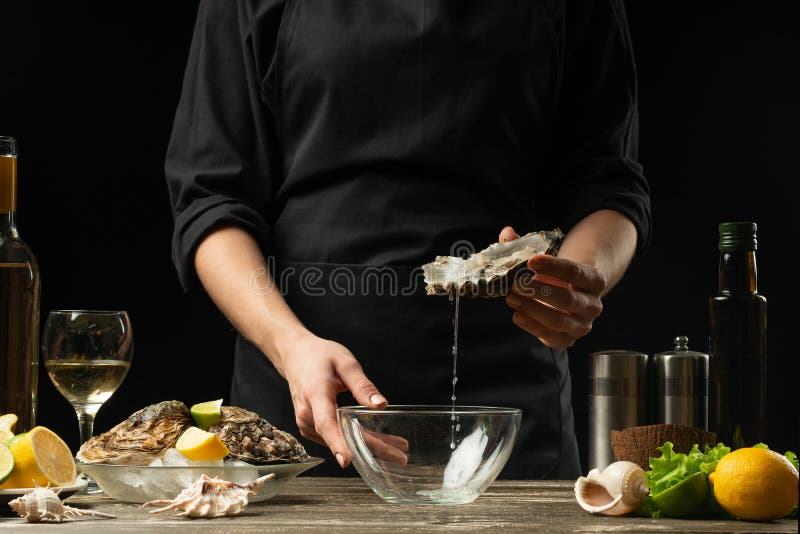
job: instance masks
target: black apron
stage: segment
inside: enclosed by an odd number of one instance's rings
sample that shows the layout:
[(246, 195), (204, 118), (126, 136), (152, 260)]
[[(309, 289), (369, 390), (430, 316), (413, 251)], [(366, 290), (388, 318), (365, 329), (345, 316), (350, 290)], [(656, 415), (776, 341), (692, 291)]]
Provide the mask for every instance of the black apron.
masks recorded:
[[(391, 266), (402, 288), (415, 267), (450, 251), (459, 240), (470, 240), (479, 250), (495, 240), (503, 225), (523, 231), (570, 227), (596, 209), (616, 209), (635, 221), (643, 247), (649, 216), (647, 186), (636, 160), (635, 72), (622, 0), (575, 3), (554, 0), (520, 2), (472, 0), (202, 0), (165, 168), (175, 215), (173, 254), (184, 287), (197, 286), (193, 252), (210, 229), (223, 223), (243, 227), (259, 241), (266, 255), (296, 269), (317, 267), (325, 295), (305, 293), (296, 274), (283, 289), (288, 303), (311, 332), (347, 346), (391, 403), (449, 403), (451, 382), (452, 305), (445, 298), (425, 296), (421, 284), (410, 296), (359, 290), (338, 295), (327, 281), (347, 266), (358, 281), (375, 266)], [(503, 476), (573, 478), (579, 471), (570, 400), (571, 391), (566, 350), (552, 351), (511, 323), (511, 311), (501, 299), (463, 301), (457, 403), (522, 407), (524, 425)], [(278, 426), (297, 434), (288, 387), (264, 356), (240, 337), (236, 349), (232, 402), (256, 410)], [(312, 474), (341, 474), (339, 466), (329, 460)], [(329, 451), (309, 444), (311, 453), (330, 458)]]
[[(353, 352), (369, 377), (392, 404), (449, 404), (451, 393), (452, 368), (453, 304), (445, 297), (426, 296), (419, 271), (409, 267), (384, 267), (324, 264), (294, 264), (278, 269), (276, 280), (285, 279), (280, 291), (301, 320), (315, 334), (341, 343)], [(542, 346), (535, 338), (517, 328), (511, 321), (512, 310), (500, 299), (462, 299), (460, 309), (457, 405), (512, 406), (523, 410), (522, 425), (511, 457), (501, 476), (508, 478), (575, 478), (579, 473), (578, 453), (573, 427), (567, 352)], [(263, 414), (277, 427), (299, 434), (287, 384), (261, 352), (240, 336), (237, 341), (231, 402)], [(316, 476), (334, 476), (343, 474), (328, 450), (304, 439), (309, 453), (330, 460), (313, 471)], [(356, 404), (348, 393), (339, 397), (339, 406)], [(293, 269), (291, 276), (286, 276), (286, 269)], [(319, 279), (309, 286), (308, 279)]]

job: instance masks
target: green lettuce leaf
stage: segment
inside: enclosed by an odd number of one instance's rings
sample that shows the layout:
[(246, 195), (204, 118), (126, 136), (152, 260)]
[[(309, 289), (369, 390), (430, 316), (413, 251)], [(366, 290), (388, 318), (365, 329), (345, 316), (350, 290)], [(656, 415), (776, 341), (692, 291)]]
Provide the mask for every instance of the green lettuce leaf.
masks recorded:
[(721, 443), (710, 449), (706, 444), (702, 453), (696, 443), (688, 454), (676, 453), (671, 442), (666, 442), (661, 447), (657, 448), (661, 453), (661, 457), (649, 459), (650, 470), (646, 472), (646, 478), (651, 495), (655, 495), (679, 483), (683, 480), (701, 471), (708, 474), (714, 471), (719, 460), (730, 452), (730, 448)]
[(794, 452), (788, 450), (785, 454), (786, 458), (790, 461), (795, 468), (796, 469), (800, 470), (800, 467), (797, 456)]

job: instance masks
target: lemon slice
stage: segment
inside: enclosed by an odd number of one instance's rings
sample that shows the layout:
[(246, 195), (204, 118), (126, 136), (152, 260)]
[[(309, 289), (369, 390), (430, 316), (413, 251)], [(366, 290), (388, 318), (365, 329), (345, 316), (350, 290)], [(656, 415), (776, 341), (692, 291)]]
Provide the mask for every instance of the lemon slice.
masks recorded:
[(0, 429), (0, 443), (2, 443), (6, 444), (15, 437), (13, 433), (13, 432), (10, 431), (5, 429)]
[(201, 429), (206, 430), (211, 426), (217, 423), (221, 418), (221, 406), (224, 399), (216, 399), (218, 400), (209, 401), (196, 404), (190, 408), (190, 412), (196, 425)]
[(190, 460), (195, 461), (201, 461), (218, 460), (223, 458), (229, 454), (229, 450), (219, 438), (216, 434), (202, 430), (196, 427), (190, 427), (180, 436), (176, 444), (175, 448)]
[(12, 430), (15, 424), (17, 423), (18, 419), (17, 415), (13, 414), (14, 413), (5, 414), (0, 417), (0, 431), (5, 430), (13, 434)]
[(0, 444), (0, 484), (2, 484), (11, 474), (14, 468), (14, 456), (5, 444)]
[(71, 451), (64, 441), (53, 432), (45, 427), (37, 426), (26, 433), (16, 437), (8, 448), (13, 455), (14, 467), (10, 477), (2, 484), (0, 488), (25, 488), (32, 487), (36, 484), (41, 485), (62, 486), (74, 483), (77, 473)]

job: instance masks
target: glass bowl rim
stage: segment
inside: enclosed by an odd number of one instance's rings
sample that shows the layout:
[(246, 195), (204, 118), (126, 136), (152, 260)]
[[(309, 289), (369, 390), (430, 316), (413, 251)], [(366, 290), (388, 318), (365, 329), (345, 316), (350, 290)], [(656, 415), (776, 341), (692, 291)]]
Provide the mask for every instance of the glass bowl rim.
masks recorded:
[(349, 406), (339, 407), (337, 411), (341, 415), (351, 414), (362, 415), (367, 414), (376, 416), (403, 415), (522, 415), (522, 410), (517, 408), (490, 406), (452, 405), (401, 405), (388, 405), (383, 409), (374, 409), (363, 406)]
[(74, 314), (95, 315), (127, 315), (127, 310), (103, 310), (83, 309), (85, 310), (77, 309), (58, 309), (49, 311), (48, 314), (59, 315), (70, 315)]

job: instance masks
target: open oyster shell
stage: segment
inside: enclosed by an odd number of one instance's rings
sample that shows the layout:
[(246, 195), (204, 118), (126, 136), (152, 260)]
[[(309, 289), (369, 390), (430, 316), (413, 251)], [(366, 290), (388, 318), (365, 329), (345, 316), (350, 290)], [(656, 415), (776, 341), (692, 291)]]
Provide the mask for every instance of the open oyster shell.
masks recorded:
[(194, 423), (188, 409), (182, 402), (173, 400), (150, 405), (136, 412), (108, 431), (92, 438), (83, 444), (77, 454), (78, 460), (88, 463), (101, 463), (135, 465), (146, 465), (156, 458), (160, 457), (164, 450), (173, 447), (182, 433)]
[(451, 295), (457, 290), (461, 296), (474, 297), (496, 297), (505, 296), (511, 289), (515, 275), (525, 267), (529, 258), (536, 254), (545, 254), (556, 255), (565, 235), (558, 229), (551, 231), (542, 231), (529, 233), (515, 240), (504, 243), (496, 243), (466, 258), (447, 256), (437, 256), (435, 261), (422, 266), (428, 295)]

